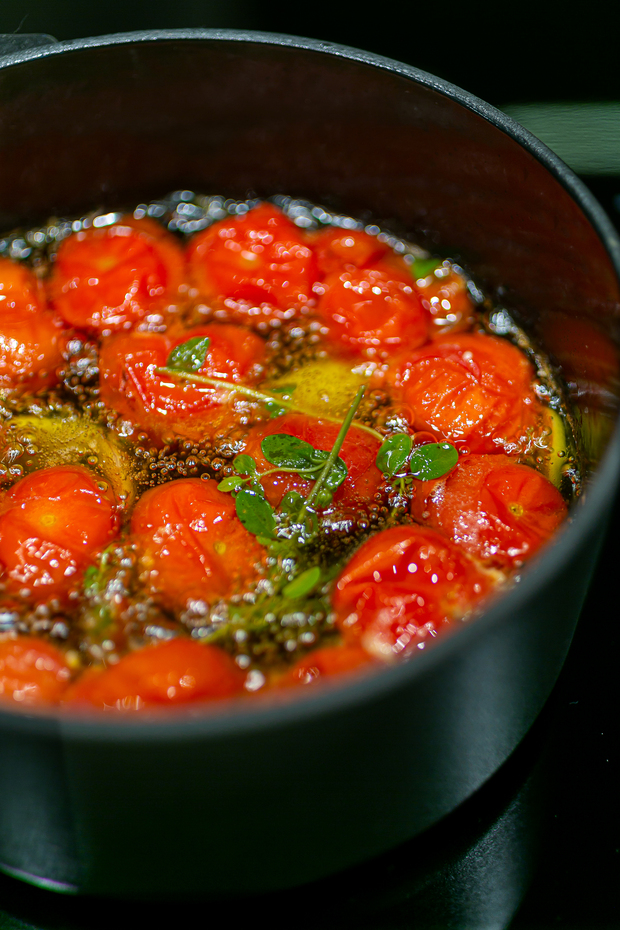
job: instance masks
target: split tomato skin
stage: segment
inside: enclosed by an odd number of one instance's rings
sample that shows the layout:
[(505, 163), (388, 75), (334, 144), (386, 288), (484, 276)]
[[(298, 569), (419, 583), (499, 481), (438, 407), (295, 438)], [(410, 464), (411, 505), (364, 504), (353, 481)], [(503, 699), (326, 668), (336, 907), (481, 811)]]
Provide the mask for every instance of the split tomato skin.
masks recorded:
[(7, 638), (0, 641), (0, 699), (22, 706), (40, 706), (57, 704), (63, 696), (69, 684), (71, 673), (62, 652), (50, 643), (37, 637), (28, 635), (21, 635), (14, 638)]
[(515, 454), (525, 451), (543, 428), (543, 408), (534, 391), (535, 373), (527, 357), (517, 348), (503, 338), (481, 333), (465, 333), (440, 337), (424, 347), (400, 356), (388, 374), (388, 380), (394, 393), (409, 409), (409, 417), (413, 429), (435, 433), (439, 439), (451, 442), (460, 452), (483, 453), (505, 452)]
[(68, 707), (97, 707), (103, 710), (134, 712), (142, 709), (171, 707), (196, 702), (204, 702), (233, 697), (243, 692), (245, 676), (229, 655), (219, 648), (182, 637), (178, 637), (163, 643), (146, 647), (126, 655), (116, 664), (102, 670), (88, 670), (66, 693), (65, 702)]
[(334, 271), (316, 288), (320, 295), (315, 314), (321, 322), (324, 340), (345, 355), (383, 361), (395, 351), (406, 348), (414, 349), (424, 344), (429, 339), (429, 318), (415, 289), (411, 275), (406, 270), (400, 271), (387, 264), (377, 263), (369, 266)]
[(349, 230), (338, 227), (330, 226), (316, 233), (308, 233), (308, 241), (311, 245), (315, 254), (319, 273), (323, 276), (336, 272), (364, 267), (386, 256), (390, 251), (388, 246), (364, 231), (355, 229)]
[(548, 541), (567, 516), (567, 506), (560, 493), (546, 477), (531, 467), (517, 463), (505, 454), (463, 456), (449, 474), (434, 481), (416, 482), (412, 511), (413, 516), (425, 524), (442, 532), (463, 549), (484, 562), (505, 569), (517, 568)]
[(467, 615), (492, 589), (492, 579), (465, 553), (453, 543), (432, 529), (416, 526), (398, 526), (379, 532), (364, 543), (338, 576), (333, 589), (332, 602), (340, 631), (347, 641), (358, 641), (369, 654), (385, 659), (402, 653), (407, 654), (425, 646), (426, 642), (445, 632), (451, 624)]
[[(333, 494), (333, 507), (362, 507), (372, 502), (382, 482), (382, 475), (374, 462), (381, 444), (371, 436), (359, 430), (353, 425), (346, 436), (339, 455), (347, 466), (348, 474), (344, 482)], [(254, 458), (259, 473), (275, 468), (263, 455), (261, 443), (266, 436), (283, 433), (307, 442), (315, 448), (327, 451), (331, 451), (339, 431), (340, 425), (297, 413), (288, 413), (271, 421), (267, 424), (253, 429), (250, 433), (244, 452)], [(309, 479), (297, 474), (277, 472), (261, 479), (266, 498), (273, 507), (277, 507), (288, 492), (295, 491), (306, 498), (314, 485), (314, 479)]]
[(186, 251), (191, 279), (201, 298), (216, 307), (227, 310), (230, 318), (253, 324), (294, 318), (311, 301), (318, 272), (315, 256), (299, 229), (275, 206), (264, 202), (244, 214), (219, 221), (193, 237)]
[(113, 493), (110, 489), (102, 490), (99, 481), (84, 467), (67, 465), (41, 469), (21, 479), (4, 495), (0, 504), (0, 564), (8, 590), (32, 602), (40, 602), (53, 598), (65, 599), (70, 591), (78, 587), (84, 570), (96, 554), (113, 540), (118, 531), (118, 515)]
[(37, 390), (52, 386), (59, 381), (57, 369), (63, 364), (63, 352), (66, 340), (67, 329), (62, 320), (47, 308), (44, 291), (36, 276), (23, 265), (5, 258), (0, 258), (0, 388)]
[(184, 252), (173, 236), (152, 220), (126, 216), (116, 223), (102, 227), (91, 227), (72, 234), (60, 243), (48, 283), (48, 297), (53, 308), (70, 324), (90, 332), (105, 334), (134, 327), (149, 314), (162, 312), (180, 303), (185, 274)]
[(234, 501), (231, 496), (217, 490), (217, 481), (189, 478), (175, 480), (146, 491), (135, 506), (130, 525), (131, 532), (141, 555), (141, 564), (147, 576), (146, 584), (164, 603), (175, 609), (183, 609), (189, 600), (212, 602), (240, 591), (259, 576), (256, 566), (264, 558), (264, 550), (243, 526), (236, 514)]
[(158, 368), (165, 367), (170, 352), (188, 339), (209, 337), (210, 342), (203, 365), (195, 374), (239, 384), (253, 384), (262, 377), (265, 361), (265, 344), (260, 337), (247, 328), (234, 325), (213, 323), (186, 330), (172, 328), (167, 334), (140, 332), (118, 334), (105, 340), (100, 351), (100, 397), (107, 406), (145, 431), (159, 435), (174, 434), (189, 438), (202, 439), (235, 417), (228, 391), (159, 372)]

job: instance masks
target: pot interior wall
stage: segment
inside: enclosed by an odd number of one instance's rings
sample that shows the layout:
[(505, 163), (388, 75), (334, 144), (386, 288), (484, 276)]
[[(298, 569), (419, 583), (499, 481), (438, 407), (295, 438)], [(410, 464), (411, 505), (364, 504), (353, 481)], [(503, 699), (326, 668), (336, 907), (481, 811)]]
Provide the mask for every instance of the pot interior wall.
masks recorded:
[(607, 253), (585, 215), (561, 183), (535, 157), (492, 123), (431, 87), (414, 83), (401, 74), (309, 49), (240, 41), (160, 40), (77, 49), (63, 55), (53, 54), (3, 70), (0, 79), (0, 230), (100, 207), (123, 207), (178, 188), (240, 196), (280, 193), (299, 195), (378, 222), (459, 259), (534, 330), (562, 368), (580, 416), (589, 418), (585, 432), (590, 460), (598, 460), (616, 407), (617, 357), (610, 341), (619, 304), (618, 283)]

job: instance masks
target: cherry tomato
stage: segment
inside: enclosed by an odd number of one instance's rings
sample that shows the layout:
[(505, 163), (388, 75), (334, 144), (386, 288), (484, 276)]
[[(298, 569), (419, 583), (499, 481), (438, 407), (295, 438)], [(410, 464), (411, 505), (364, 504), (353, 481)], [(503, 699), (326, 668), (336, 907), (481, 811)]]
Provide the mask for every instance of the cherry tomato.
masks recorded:
[(364, 543), (339, 575), (334, 587), (332, 602), (339, 628), (347, 640), (361, 638), (362, 646), (372, 654), (385, 657), (403, 652), (407, 653), (424, 646), (426, 641), (440, 634), (450, 623), (463, 617), (491, 590), (491, 579), (463, 552), (453, 543), (432, 529), (414, 526), (398, 526), (379, 532)]
[(428, 312), (432, 320), (432, 324), (430, 332), (431, 336), (440, 335), (470, 329), (474, 322), (474, 306), (467, 285), (466, 279), (451, 268), (446, 276), (438, 277), (432, 274), (423, 279), (416, 280), (416, 289), (420, 296), (422, 304)]
[(39, 601), (54, 597), (62, 597), (79, 584), (80, 575), (96, 551), (106, 546), (117, 533), (118, 523), (112, 490), (100, 490), (98, 480), (84, 468), (77, 466), (57, 466), (37, 471), (19, 480), (4, 496), (0, 504), (0, 565), (4, 570), (8, 587), (30, 600)]
[[(347, 477), (341, 486), (334, 492), (334, 505), (359, 506), (371, 502), (383, 477), (374, 463), (381, 444), (371, 436), (352, 426), (345, 438), (340, 454), (348, 469)], [(294, 436), (307, 442), (315, 448), (330, 452), (340, 429), (338, 424), (312, 418), (304, 414), (289, 413), (251, 431), (244, 453), (253, 457), (260, 473), (275, 468), (264, 456), (261, 449), (261, 442), (266, 436), (281, 433)], [(287, 492), (294, 490), (306, 498), (314, 484), (314, 479), (308, 479), (296, 474), (278, 472), (261, 479), (266, 499), (276, 508)]]
[(453, 470), (445, 477), (430, 482), (416, 482), (416, 491), (412, 511), (414, 516), (442, 532), (467, 551), (481, 559), (502, 567), (516, 566), (535, 553), (544, 542), (548, 540), (567, 515), (567, 507), (560, 493), (546, 477), (529, 466), (518, 464), (504, 454), (463, 456)]
[(287, 687), (313, 684), (325, 678), (358, 670), (372, 661), (371, 657), (356, 641), (337, 645), (324, 647), (314, 650), (300, 660), (277, 681), (277, 687)]
[(262, 376), (265, 359), (265, 345), (262, 339), (248, 329), (230, 324), (209, 324), (183, 331), (171, 329), (167, 334), (136, 332), (115, 335), (103, 341), (99, 360), (101, 397), (105, 404), (145, 430), (161, 435), (168, 433), (199, 439), (214, 433), (223, 422), (229, 422), (234, 413), (230, 392), (157, 372), (157, 367), (165, 367), (169, 353), (178, 345), (193, 337), (209, 337), (210, 343), (203, 364), (196, 374), (236, 383), (253, 384)]
[(125, 711), (137, 711), (144, 708), (170, 706), (192, 702), (219, 699), (233, 696), (243, 691), (245, 676), (228, 654), (216, 647), (185, 638), (176, 638), (163, 643), (146, 647), (126, 655), (116, 664), (102, 671), (89, 669), (66, 694), (66, 703), (78, 705), (90, 704), (105, 709)]
[(348, 269), (331, 273), (318, 288), (322, 291), (317, 307), (317, 316), (327, 331), (326, 341), (336, 344), (348, 354), (383, 360), (391, 353), (403, 347), (414, 349), (428, 340), (429, 319), (416, 292), (411, 275), (405, 271), (401, 273), (387, 265), (376, 264), (369, 267)]
[(236, 515), (235, 503), (230, 495), (220, 492), (215, 481), (189, 478), (172, 481), (145, 492), (136, 505), (131, 521), (131, 530), (142, 554), (142, 564), (149, 574), (148, 583), (153, 591), (158, 592), (165, 601), (179, 608), (184, 607), (188, 600), (209, 601), (232, 595), (257, 577), (256, 565), (263, 558), (263, 549), (243, 526)]
[(316, 256), (319, 272), (324, 275), (354, 268), (360, 268), (378, 260), (388, 253), (389, 248), (386, 244), (379, 241), (376, 236), (372, 236), (361, 230), (346, 230), (339, 227), (330, 226), (317, 233), (309, 234), (308, 239)]
[(230, 318), (252, 323), (293, 318), (312, 297), (312, 288), (317, 276), (316, 260), (310, 247), (305, 243), (301, 232), (279, 209), (264, 202), (243, 215), (219, 221), (193, 238), (187, 252), (190, 274), (202, 298), (218, 307), (228, 307)]
[(73, 234), (60, 243), (48, 284), (50, 302), (63, 318), (73, 325), (97, 332), (108, 332), (131, 328), (150, 313), (158, 313), (179, 301), (184, 275), (184, 254), (177, 241), (158, 224), (148, 219), (137, 220), (129, 216), (109, 226), (89, 228)]
[(534, 392), (534, 370), (525, 355), (503, 338), (479, 333), (441, 337), (421, 349), (401, 356), (388, 373), (396, 392), (411, 409), (412, 426), (417, 430), (431, 430), (441, 439), (450, 441), (462, 452), (522, 452), (542, 429), (542, 407)]
[(69, 684), (70, 672), (62, 652), (49, 643), (34, 636), (23, 636), (0, 640), (0, 698), (11, 700), (22, 705), (53, 704), (59, 701)]
[(59, 380), (56, 369), (63, 363), (63, 338), (67, 332), (63, 322), (46, 308), (45, 295), (35, 275), (24, 266), (8, 259), (0, 258), (0, 387), (23, 387), (34, 391), (51, 386)]

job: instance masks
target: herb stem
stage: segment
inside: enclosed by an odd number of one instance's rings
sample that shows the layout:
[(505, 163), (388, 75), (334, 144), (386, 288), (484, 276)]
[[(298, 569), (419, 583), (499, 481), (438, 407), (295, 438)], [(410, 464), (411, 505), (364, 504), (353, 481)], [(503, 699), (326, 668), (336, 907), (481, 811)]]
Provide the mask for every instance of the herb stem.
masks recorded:
[(366, 385), (361, 385), (341, 426), (338, 434), (324, 466), (304, 504), (303, 510), (306, 510), (312, 503), (323, 486), (337, 459), (347, 433), (352, 423), (353, 419), (365, 392)]
[[(237, 393), (264, 403), (274, 403), (290, 411), (314, 415), (318, 419), (322, 419), (337, 423), (343, 424), (342, 420), (327, 413), (315, 414), (292, 402), (277, 396), (248, 387), (244, 385), (232, 383), (211, 377), (165, 367), (157, 367), (156, 371), (161, 374), (169, 375), (175, 378), (181, 378)], [(371, 435), (382, 443), (385, 437), (372, 427), (358, 421), (354, 426)]]

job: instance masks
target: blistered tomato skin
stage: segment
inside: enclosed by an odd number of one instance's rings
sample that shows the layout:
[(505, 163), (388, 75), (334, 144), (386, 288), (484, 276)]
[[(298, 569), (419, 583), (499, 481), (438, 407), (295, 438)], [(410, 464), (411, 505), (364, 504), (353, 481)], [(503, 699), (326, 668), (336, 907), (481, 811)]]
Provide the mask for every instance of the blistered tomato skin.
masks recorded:
[(529, 466), (518, 464), (504, 454), (463, 456), (453, 470), (443, 478), (427, 482), (415, 482), (415, 493), (411, 513), (424, 523), (441, 531), (466, 551), (484, 561), (501, 568), (514, 568), (533, 555), (553, 534), (567, 516), (567, 507), (560, 493), (546, 477)]
[(413, 349), (424, 344), (429, 339), (429, 318), (415, 289), (411, 275), (399, 272), (386, 265), (377, 264), (372, 266), (332, 272), (321, 284), (316, 313), (325, 331), (324, 340), (346, 354), (381, 361), (395, 351), (405, 347)]
[(231, 420), (230, 395), (227, 391), (159, 372), (158, 368), (165, 367), (170, 352), (188, 339), (208, 337), (210, 341), (203, 365), (195, 374), (235, 383), (253, 384), (262, 376), (265, 359), (265, 344), (261, 338), (248, 329), (230, 324), (207, 324), (182, 331), (173, 328), (166, 334), (139, 332), (115, 335), (103, 342), (99, 358), (101, 398), (107, 406), (145, 430), (161, 434), (172, 433), (187, 437), (201, 439), (215, 430), (221, 422), (215, 414), (218, 409), (227, 422)]
[(22, 706), (57, 704), (63, 696), (69, 684), (70, 672), (62, 653), (52, 645), (34, 636), (23, 636), (0, 640), (0, 699)]
[(36, 390), (56, 384), (59, 380), (57, 369), (63, 364), (63, 348), (66, 335), (66, 328), (61, 320), (47, 309), (43, 290), (34, 274), (24, 266), (5, 258), (0, 258), (0, 387)]
[(96, 478), (84, 468), (77, 466), (57, 466), (34, 472), (18, 481), (3, 497), (0, 503), (0, 566), (7, 589), (34, 603), (51, 598), (65, 598), (69, 591), (79, 586), (82, 572), (96, 553), (112, 541), (118, 530), (118, 520), (114, 498), (110, 490), (102, 491)]
[(361, 230), (348, 230), (331, 226), (317, 233), (310, 234), (308, 238), (316, 256), (319, 271), (322, 276), (347, 269), (360, 268), (378, 260), (388, 254), (390, 248), (375, 237)]
[(92, 332), (105, 333), (130, 329), (150, 314), (159, 313), (178, 303), (184, 278), (184, 254), (176, 240), (159, 225), (147, 219), (137, 220), (130, 216), (106, 227), (92, 227), (72, 234), (60, 244), (48, 283), (48, 295), (51, 304), (68, 323)]
[(361, 546), (336, 580), (332, 600), (338, 626), (345, 638), (359, 641), (369, 653), (385, 658), (402, 653), (410, 653), (443, 632), (452, 621), (464, 617), (491, 589), (492, 581), (469, 557), (453, 543), (432, 529), (414, 526), (398, 526), (378, 533)]
[(256, 565), (263, 557), (263, 549), (243, 526), (236, 515), (234, 499), (218, 490), (216, 481), (187, 478), (173, 481), (145, 492), (136, 506), (131, 519), (131, 531), (141, 554), (141, 562), (148, 577), (146, 583), (164, 602), (178, 609), (184, 607), (189, 600), (208, 602), (232, 595), (257, 579)]
[[(304, 240), (300, 230), (277, 208), (269, 204), (261, 204), (241, 216), (218, 221), (192, 239), (187, 251), (190, 275), (202, 298), (217, 307), (228, 306), (231, 318), (238, 318), (249, 323), (293, 318), (296, 311), (308, 304), (312, 297), (312, 289), (318, 274), (314, 253)], [(226, 301), (239, 302), (236, 307)], [(253, 310), (262, 306), (260, 312)]]
[(144, 648), (126, 655), (116, 664), (103, 671), (95, 670), (86, 673), (65, 695), (67, 706), (89, 706), (118, 711), (138, 711), (144, 708), (170, 707), (181, 704), (221, 699), (234, 696), (243, 692), (245, 676), (229, 655), (219, 648), (179, 637), (164, 643)]
[(451, 269), (446, 276), (437, 277), (434, 273), (416, 282), (416, 288), (419, 294), (423, 305), (430, 315), (431, 321), (430, 334), (432, 338), (448, 333), (459, 332), (470, 329), (474, 322), (474, 305), (470, 295), (465, 278)]
[[(334, 492), (333, 505), (360, 506), (371, 502), (382, 481), (382, 476), (375, 463), (380, 443), (353, 426), (348, 432), (341, 449), (340, 456), (347, 466), (348, 473), (344, 483)], [(262, 473), (275, 467), (264, 456), (261, 449), (261, 441), (268, 435), (283, 433), (304, 440), (317, 449), (329, 451), (333, 446), (339, 431), (339, 425), (310, 417), (304, 414), (290, 413), (277, 418), (251, 431), (244, 453), (256, 459), (258, 473)], [(267, 476), (261, 480), (266, 498), (273, 507), (277, 507), (287, 492), (295, 490), (306, 498), (314, 484), (314, 479), (305, 478), (301, 475), (280, 472)]]
[(525, 355), (505, 339), (481, 333), (468, 333), (442, 337), (417, 350), (400, 355), (388, 376), (395, 394), (410, 408), (410, 419), (415, 430), (427, 430), (452, 443), (462, 452), (482, 453), (505, 452), (515, 454), (524, 451), (542, 428), (542, 408), (533, 389), (534, 371)]

